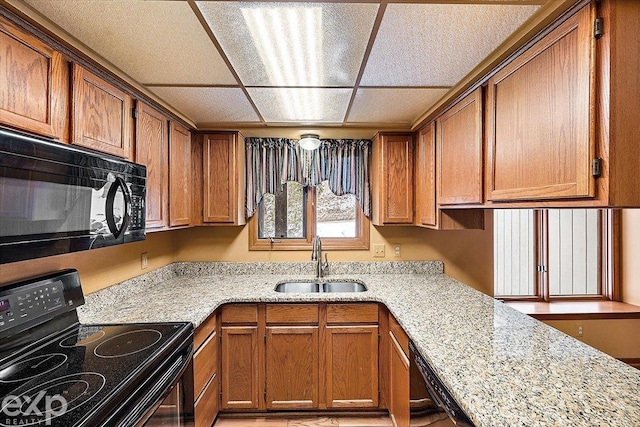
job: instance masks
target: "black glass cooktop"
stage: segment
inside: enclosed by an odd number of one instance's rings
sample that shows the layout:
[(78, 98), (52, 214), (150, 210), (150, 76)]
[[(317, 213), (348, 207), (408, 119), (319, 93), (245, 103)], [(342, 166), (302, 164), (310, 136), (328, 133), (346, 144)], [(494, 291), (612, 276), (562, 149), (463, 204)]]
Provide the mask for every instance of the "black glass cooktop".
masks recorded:
[(0, 427), (11, 426), (47, 425), (64, 427), (100, 425), (101, 421), (118, 405), (124, 401), (141, 382), (151, 374), (165, 358), (191, 334), (190, 323), (167, 323), (165, 324), (83, 325), (73, 327), (65, 333), (49, 337), (45, 343), (25, 348), (24, 352), (0, 362), (0, 417)]

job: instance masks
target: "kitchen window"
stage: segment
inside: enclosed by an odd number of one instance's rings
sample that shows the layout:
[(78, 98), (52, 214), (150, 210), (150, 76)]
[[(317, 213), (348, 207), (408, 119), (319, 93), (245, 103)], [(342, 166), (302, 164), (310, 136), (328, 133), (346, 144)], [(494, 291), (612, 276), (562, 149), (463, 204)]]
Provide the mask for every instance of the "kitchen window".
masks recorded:
[(613, 273), (613, 264), (616, 258), (614, 247), (617, 224), (616, 215), (612, 210), (600, 209), (549, 209), (541, 210), (521, 209), (505, 210), (494, 210), (494, 295), (498, 298), (508, 300), (528, 300), (541, 301), (583, 299), (616, 299), (616, 288)]

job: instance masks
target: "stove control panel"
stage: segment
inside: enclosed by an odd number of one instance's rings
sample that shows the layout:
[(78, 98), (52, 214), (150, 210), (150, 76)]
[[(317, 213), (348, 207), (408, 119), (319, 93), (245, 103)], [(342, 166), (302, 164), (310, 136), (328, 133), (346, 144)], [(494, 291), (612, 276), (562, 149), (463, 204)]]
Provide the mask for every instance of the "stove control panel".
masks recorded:
[(61, 272), (9, 285), (0, 289), (0, 338), (22, 331), (36, 325), (53, 318), (60, 314), (73, 310), (84, 303), (77, 270), (65, 270)]

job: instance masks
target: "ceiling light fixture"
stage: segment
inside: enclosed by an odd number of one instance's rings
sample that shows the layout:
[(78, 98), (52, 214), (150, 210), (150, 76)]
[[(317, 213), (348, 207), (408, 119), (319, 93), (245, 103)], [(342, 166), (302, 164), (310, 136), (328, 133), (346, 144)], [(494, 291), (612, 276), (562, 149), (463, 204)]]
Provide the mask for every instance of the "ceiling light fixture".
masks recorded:
[(319, 135), (315, 134), (303, 134), (299, 141), (299, 145), (302, 149), (309, 150), (315, 150), (320, 146), (321, 142), (319, 138)]

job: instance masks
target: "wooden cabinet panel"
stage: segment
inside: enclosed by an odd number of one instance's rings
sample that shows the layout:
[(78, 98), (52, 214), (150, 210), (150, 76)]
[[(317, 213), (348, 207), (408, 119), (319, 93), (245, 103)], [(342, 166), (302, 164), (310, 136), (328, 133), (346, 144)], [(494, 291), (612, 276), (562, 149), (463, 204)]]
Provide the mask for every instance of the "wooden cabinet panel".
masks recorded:
[(218, 370), (218, 362), (219, 358), (218, 354), (219, 342), (219, 337), (217, 333), (213, 332), (208, 339), (195, 353), (193, 357), (194, 381), (194, 396), (199, 396), (205, 386), (211, 379)]
[(259, 401), (259, 359), (257, 326), (223, 326), (221, 330), (222, 354), (221, 375), (222, 401), (221, 405), (222, 409), (258, 409)]
[(410, 134), (379, 134), (374, 137), (371, 162), (372, 166), (371, 180), (372, 192), (372, 221), (374, 225), (397, 224), (413, 224), (413, 142)]
[(266, 351), (266, 403), (267, 409), (309, 409), (318, 408), (319, 372), (319, 353), (318, 326), (267, 326)]
[(345, 303), (343, 304), (328, 304), (326, 320), (328, 324), (337, 323), (378, 323), (378, 313), (379, 311), (377, 303)]
[(389, 332), (390, 340), (390, 414), (395, 426), (400, 427), (409, 427), (410, 409), (410, 362), (402, 347), (392, 332)]
[(591, 108), (595, 99), (592, 90), (592, 21), (589, 7), (585, 7), (492, 77), (488, 83), (489, 181), (489, 200), (523, 200), (586, 197), (594, 197), (595, 179), (591, 174), (591, 162), (594, 158), (595, 142), (590, 128)]
[(207, 318), (204, 322), (199, 325), (195, 331), (194, 336), (194, 348), (197, 350), (209, 337), (213, 332), (217, 332), (218, 314), (219, 313), (215, 312)]
[(194, 422), (195, 427), (211, 427), (219, 411), (220, 403), (219, 392), (220, 394), (220, 385), (217, 375), (207, 384), (203, 392), (195, 402), (195, 424)]
[(56, 138), (68, 143), (68, 135), (67, 131), (69, 107), (68, 96), (70, 72), (68, 64), (61, 54), (41, 41), (19, 29), (4, 19), (0, 17), (0, 123), (30, 132)]
[(77, 145), (126, 158), (131, 158), (130, 141), (130, 134), (132, 103), (131, 97), (121, 90), (92, 73), (77, 64), (73, 64), (73, 74), (72, 143)]
[(258, 309), (256, 304), (230, 304), (222, 306), (221, 320), (223, 324), (234, 323), (258, 323)]
[(378, 407), (378, 326), (326, 326), (326, 391), (327, 395), (326, 399), (327, 407), (332, 408)]
[(319, 316), (319, 309), (317, 304), (268, 304), (266, 307), (266, 320), (267, 324), (274, 323), (287, 323), (291, 324), (300, 323), (305, 323), (318, 324)]
[(146, 229), (163, 228), (168, 227), (169, 223), (168, 200), (168, 185), (169, 179), (168, 174), (169, 164), (168, 141), (168, 118), (145, 103), (138, 101), (136, 111), (136, 150), (135, 162), (147, 166), (146, 191)]
[(415, 183), (414, 183), (416, 215), (415, 220), (416, 225), (433, 227), (437, 227), (436, 206), (436, 157), (435, 122), (432, 122), (419, 131), (415, 151)]
[(437, 119), (438, 181), (438, 205), (473, 204), (481, 204), (483, 200), (483, 169), (482, 148), (483, 144), (482, 105), (482, 92), (480, 87), (460, 101)]
[(239, 133), (217, 133), (204, 135), (203, 142), (203, 173), (204, 179), (203, 192), (203, 222), (210, 224), (242, 225), (246, 223), (244, 208), (244, 163), (245, 159), (244, 152), (244, 140)]
[(190, 224), (192, 219), (191, 204), (191, 190), (192, 186), (191, 177), (191, 135), (188, 130), (174, 122), (170, 122), (169, 155), (169, 210), (170, 226), (186, 226)]

